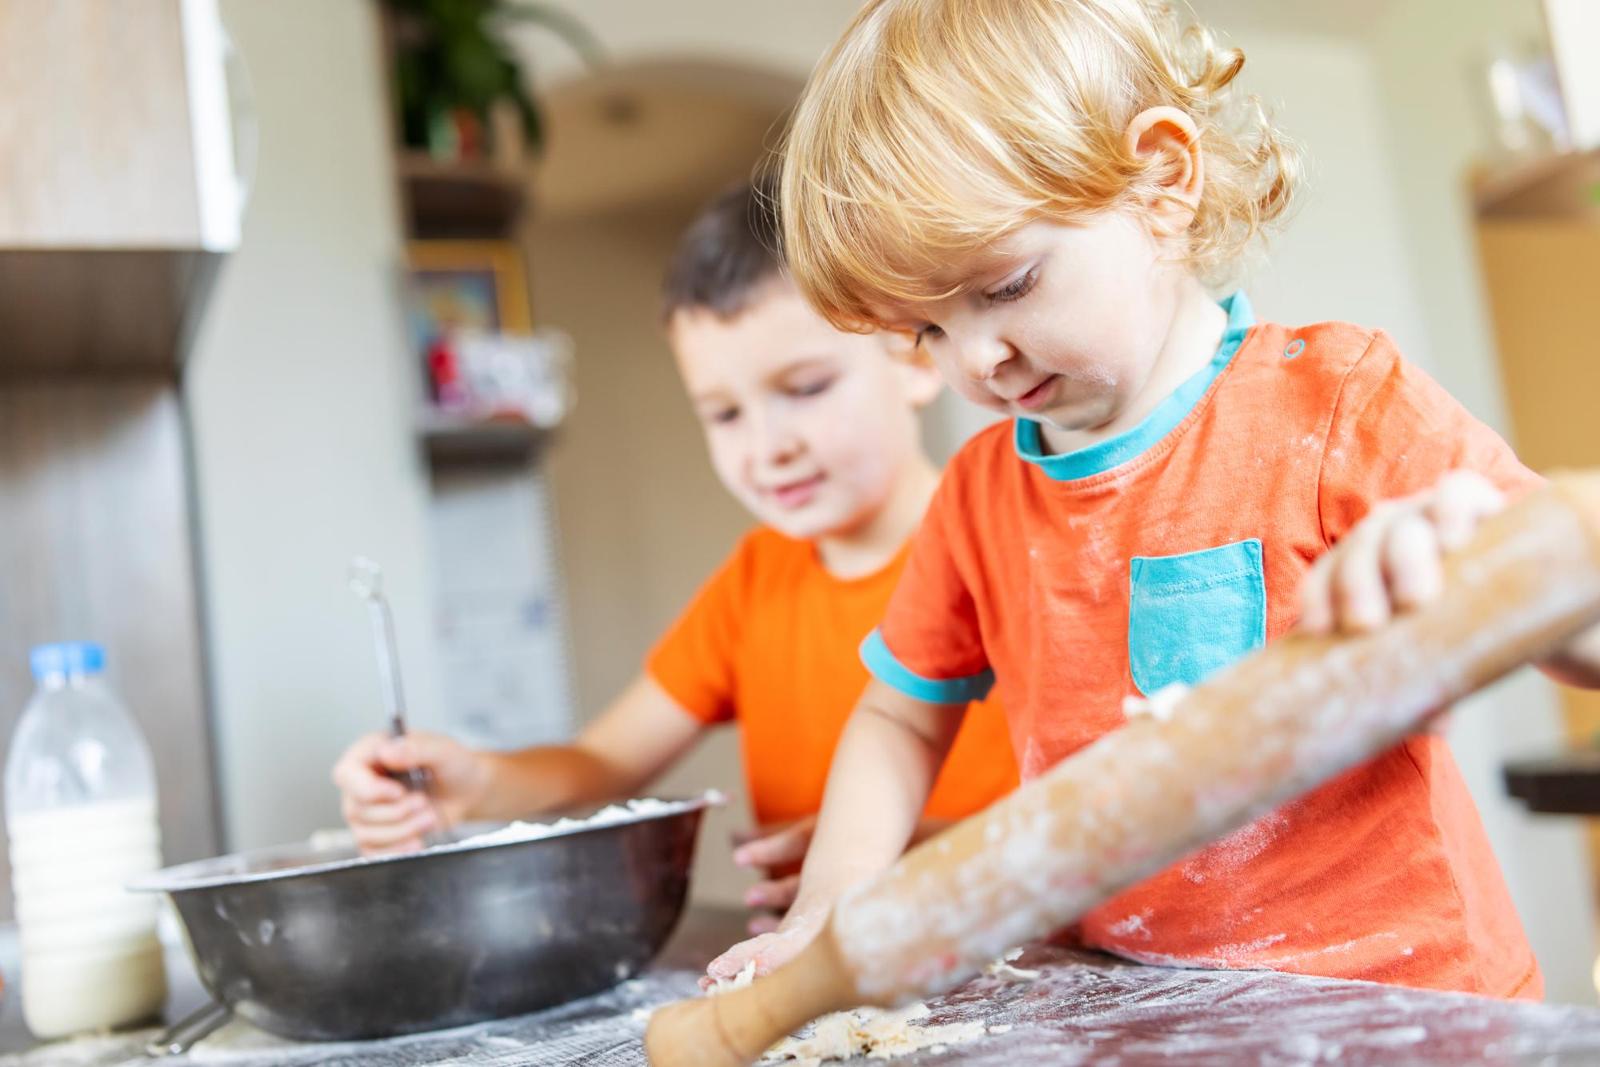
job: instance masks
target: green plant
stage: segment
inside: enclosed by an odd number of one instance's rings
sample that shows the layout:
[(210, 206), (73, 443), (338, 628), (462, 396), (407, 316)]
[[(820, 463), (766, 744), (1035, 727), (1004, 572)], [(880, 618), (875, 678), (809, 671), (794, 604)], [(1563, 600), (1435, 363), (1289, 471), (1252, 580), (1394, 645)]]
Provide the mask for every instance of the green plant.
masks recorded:
[(543, 141), (543, 125), (539, 109), (521, 65), (504, 37), (505, 26), (514, 22), (538, 23), (564, 39), (590, 65), (598, 65), (604, 53), (598, 41), (580, 22), (554, 5), (516, 0), (383, 0), (394, 16), (398, 95), (405, 144), (421, 148), (435, 148), (441, 124), (449, 125), (461, 111), (468, 112), (487, 129), (491, 108), (502, 99), (516, 106), (528, 146), (537, 153)]

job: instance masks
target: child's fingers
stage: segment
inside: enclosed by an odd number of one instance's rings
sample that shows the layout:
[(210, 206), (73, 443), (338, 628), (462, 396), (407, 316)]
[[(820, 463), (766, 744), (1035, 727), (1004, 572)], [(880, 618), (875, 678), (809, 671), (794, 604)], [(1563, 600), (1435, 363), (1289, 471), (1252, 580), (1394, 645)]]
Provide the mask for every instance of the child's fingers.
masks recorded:
[(1505, 504), (1503, 495), (1482, 476), (1470, 471), (1455, 471), (1443, 478), (1425, 506), (1427, 514), (1438, 532), (1439, 541), (1444, 550), (1453, 551), (1462, 548), (1470, 541), (1482, 519), (1503, 509)]
[(371, 857), (408, 854), (422, 851), (426, 847), (421, 836), (413, 835), (408, 838), (397, 840), (392, 843), (376, 843), (364, 842), (358, 837), (356, 843), (361, 856)]
[(351, 825), (351, 830), (357, 845), (363, 854), (380, 854), (400, 852), (419, 851), (424, 847), (424, 837), (437, 827), (431, 811), (399, 823), (389, 825), (357, 823)]
[(786, 877), (757, 883), (746, 891), (744, 901), (747, 907), (756, 908), (769, 908), (781, 913), (787, 910), (793, 903), (797, 893), (800, 879), (798, 875), (791, 875)]
[(1431, 491), (1407, 501), (1381, 505), (1309, 570), (1301, 590), (1301, 630), (1315, 635), (1339, 630), (1356, 633), (1371, 631), (1387, 623), (1395, 610), (1409, 610), (1436, 599), (1443, 585), (1442, 553), (1463, 547), (1472, 537), (1482, 519), (1504, 508), (1504, 496), (1483, 477), (1469, 470), (1448, 474)]
[(1388, 592), (1384, 583), (1381, 552), (1388, 516), (1376, 514), (1345, 538), (1334, 552), (1332, 583), (1332, 598), (1337, 630), (1354, 633), (1367, 632), (1382, 626), (1391, 616)]
[(408, 794), (399, 801), (363, 804), (346, 797), (341, 808), (346, 822), (353, 826), (357, 824), (370, 825), (393, 825), (407, 821), (427, 812), (430, 803), (423, 794)]
[(829, 908), (819, 906), (798, 914), (792, 909), (773, 933), (765, 934), (737, 944), (715, 959), (707, 968), (708, 980), (702, 980), (701, 987), (706, 988), (715, 980), (736, 978), (752, 962), (756, 976), (763, 976), (791, 960), (812, 941), (825, 924)]
[(434, 746), (429, 745), (424, 738), (409, 734), (399, 737), (386, 739), (378, 752), (378, 760), (382, 766), (391, 771), (402, 772), (426, 767), (435, 762), (435, 753), (429, 750)]
[[(369, 818), (369, 809), (347, 808), (344, 813), (351, 830), (359, 836), (364, 834), (375, 844), (387, 844), (414, 834), (422, 835), (436, 828), (438, 817), (425, 800), (421, 806), (413, 807), (408, 801), (396, 806), (399, 810), (398, 818)], [(393, 814), (389, 808), (380, 815)]]
[(769, 913), (758, 913), (751, 916), (747, 923), (747, 933), (753, 937), (771, 933), (777, 929), (781, 921), (777, 915)]
[(776, 833), (793, 824), (789, 823), (773, 823), (748, 826), (731, 830), (729, 835), (731, 844), (735, 850), (752, 842), (757, 841)]
[(1435, 526), (1419, 514), (1405, 514), (1398, 518), (1388, 530), (1382, 545), (1382, 569), (1394, 607), (1398, 610), (1413, 610), (1431, 602), (1441, 594), (1443, 587), (1442, 550)]
[(814, 832), (814, 819), (805, 819), (777, 832), (752, 841), (737, 848), (733, 854), (734, 863), (746, 867), (775, 867), (797, 862), (804, 858)]
[(360, 803), (383, 803), (396, 801), (406, 796), (406, 789), (402, 784), (367, 767), (352, 767), (341, 771), (335, 781), (342, 794)]
[(752, 959), (758, 959), (757, 969), (760, 970), (759, 957), (762, 948), (776, 939), (774, 934), (765, 934), (737, 944), (713, 960), (707, 967), (707, 977), (701, 981), (702, 988), (707, 988), (717, 980), (733, 980), (745, 968)]
[(335, 765), (332, 775), (333, 782), (342, 794), (362, 803), (392, 802), (404, 798), (405, 790), (401, 784), (379, 773), (376, 768), (379, 764), (378, 750), (388, 739), (382, 734), (373, 734), (363, 738), (350, 747)]
[(1304, 632), (1314, 635), (1327, 634), (1333, 628), (1332, 590), (1333, 559), (1331, 555), (1324, 555), (1314, 563), (1303, 580), (1300, 593), (1301, 608), (1298, 626)]

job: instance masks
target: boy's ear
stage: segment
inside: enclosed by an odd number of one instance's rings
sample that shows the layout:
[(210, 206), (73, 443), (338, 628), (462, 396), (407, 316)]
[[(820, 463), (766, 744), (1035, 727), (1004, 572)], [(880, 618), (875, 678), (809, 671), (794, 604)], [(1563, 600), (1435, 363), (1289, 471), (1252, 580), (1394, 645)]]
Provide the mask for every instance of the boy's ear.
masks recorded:
[(942, 390), (943, 382), (929, 355), (916, 344), (915, 335), (907, 332), (884, 330), (879, 335), (900, 380), (905, 397), (918, 410), (933, 402)]
[(1148, 206), (1154, 217), (1159, 235), (1174, 236), (1185, 232), (1193, 220), (1204, 188), (1204, 160), (1199, 131), (1192, 117), (1178, 107), (1162, 106), (1144, 110), (1133, 118), (1125, 134), (1125, 147), (1129, 153), (1152, 165), (1152, 172), (1158, 183), (1157, 194)]

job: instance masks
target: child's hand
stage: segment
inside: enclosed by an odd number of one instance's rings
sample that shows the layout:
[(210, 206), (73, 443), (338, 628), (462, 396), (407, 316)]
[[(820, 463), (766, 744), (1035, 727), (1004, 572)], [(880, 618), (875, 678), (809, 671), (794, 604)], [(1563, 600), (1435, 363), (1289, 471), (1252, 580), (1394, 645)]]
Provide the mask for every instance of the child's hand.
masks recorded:
[(750, 962), (755, 962), (755, 976), (763, 976), (786, 963), (807, 946), (821, 930), (831, 910), (825, 906), (789, 913), (776, 930), (737, 944), (711, 962), (699, 983), (701, 990), (709, 990), (720, 980), (733, 980)]
[[(482, 799), (489, 786), (489, 771), (475, 753), (447, 736), (412, 731), (400, 739), (377, 733), (362, 737), (343, 754), (333, 769), (333, 781), (342, 794), (342, 812), (362, 853), (370, 854), (421, 850), (427, 834), (440, 828), (440, 818), (451, 824), (461, 821)], [(425, 769), (430, 776), (429, 794), (413, 793), (386, 773)]]
[[(812, 816), (778, 827), (769, 827), (736, 836), (733, 858), (737, 865), (770, 873), (786, 869), (793, 870), (801, 864), (810, 845), (817, 820)], [(775, 916), (782, 915), (794, 902), (799, 886), (799, 873), (770, 877), (750, 887), (744, 897), (746, 906), (761, 911), (749, 921), (748, 930), (753, 935), (774, 931), (779, 925)]]
[(1441, 594), (1443, 583), (1442, 555), (1465, 546), (1482, 520), (1505, 507), (1503, 495), (1482, 476), (1465, 470), (1448, 473), (1434, 488), (1414, 496), (1381, 503), (1311, 568), (1302, 587), (1301, 630), (1312, 634), (1361, 633), (1382, 627), (1394, 614), (1422, 606)]

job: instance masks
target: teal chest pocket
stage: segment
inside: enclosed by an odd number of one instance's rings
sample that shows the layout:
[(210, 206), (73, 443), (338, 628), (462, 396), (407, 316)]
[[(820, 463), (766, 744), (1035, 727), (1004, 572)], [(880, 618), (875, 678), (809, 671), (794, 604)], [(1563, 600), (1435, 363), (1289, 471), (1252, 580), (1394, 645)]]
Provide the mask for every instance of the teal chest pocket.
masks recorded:
[(1266, 600), (1261, 541), (1249, 540), (1175, 556), (1131, 558), (1131, 591), (1128, 639), (1132, 679), (1146, 697), (1173, 683), (1193, 685), (1265, 644)]

